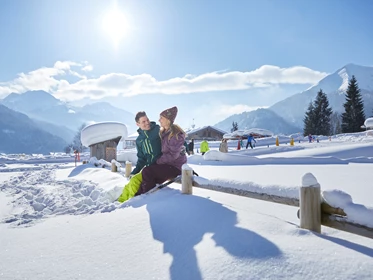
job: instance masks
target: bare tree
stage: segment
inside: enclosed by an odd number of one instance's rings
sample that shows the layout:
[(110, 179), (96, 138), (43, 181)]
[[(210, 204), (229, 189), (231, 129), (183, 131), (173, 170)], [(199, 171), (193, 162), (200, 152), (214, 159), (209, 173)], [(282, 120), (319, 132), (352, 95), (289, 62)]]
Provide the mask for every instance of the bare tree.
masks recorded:
[(81, 141), (81, 132), (86, 126), (86, 124), (82, 124), (79, 128), (78, 131), (74, 137), (72, 143), (72, 147), (73, 149), (78, 151), (81, 152), (83, 151), (84, 147)]

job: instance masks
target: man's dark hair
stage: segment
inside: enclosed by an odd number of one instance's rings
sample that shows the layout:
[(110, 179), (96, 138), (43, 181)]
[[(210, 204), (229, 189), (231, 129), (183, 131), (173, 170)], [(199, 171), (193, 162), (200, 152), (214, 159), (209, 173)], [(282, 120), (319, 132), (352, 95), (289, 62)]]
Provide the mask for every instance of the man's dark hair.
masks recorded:
[(135, 119), (136, 123), (138, 123), (140, 118), (146, 116), (146, 113), (144, 111), (140, 111), (136, 114)]

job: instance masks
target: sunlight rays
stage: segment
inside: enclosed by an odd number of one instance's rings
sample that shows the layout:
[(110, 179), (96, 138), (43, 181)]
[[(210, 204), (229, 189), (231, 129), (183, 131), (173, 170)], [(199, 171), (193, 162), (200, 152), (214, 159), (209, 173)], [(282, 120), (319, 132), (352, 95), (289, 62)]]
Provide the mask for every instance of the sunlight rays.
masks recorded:
[(128, 30), (128, 22), (123, 12), (119, 9), (117, 5), (115, 4), (112, 8), (105, 13), (102, 20), (102, 28), (105, 34), (109, 37), (112, 42), (115, 49), (118, 49), (121, 41), (126, 34)]

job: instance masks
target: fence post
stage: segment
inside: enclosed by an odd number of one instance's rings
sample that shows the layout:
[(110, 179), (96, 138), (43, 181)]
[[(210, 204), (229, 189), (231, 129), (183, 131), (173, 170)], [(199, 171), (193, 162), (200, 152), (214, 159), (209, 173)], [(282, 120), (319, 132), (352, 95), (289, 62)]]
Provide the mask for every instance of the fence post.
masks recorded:
[(185, 163), (182, 167), (182, 194), (192, 194), (193, 174), (193, 169), (191, 168), (186, 164)]
[(112, 160), (111, 165), (111, 171), (113, 172), (117, 172), (117, 168), (116, 161), (114, 160)]
[(132, 163), (130, 161), (126, 161), (125, 168), (125, 177), (129, 177), (131, 173), (132, 169)]
[(321, 233), (321, 200), (320, 185), (317, 181), (313, 174), (307, 172), (302, 178), (302, 186), (300, 189), (300, 197), (299, 201), (300, 207), (300, 228), (306, 229)]

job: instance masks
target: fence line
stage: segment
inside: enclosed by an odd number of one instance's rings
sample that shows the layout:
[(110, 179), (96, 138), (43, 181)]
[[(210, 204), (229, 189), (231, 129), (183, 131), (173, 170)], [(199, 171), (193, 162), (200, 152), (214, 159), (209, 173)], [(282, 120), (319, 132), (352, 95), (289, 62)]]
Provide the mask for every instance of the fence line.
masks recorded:
[[(355, 234), (373, 239), (373, 228), (351, 222), (347, 220), (347, 216), (343, 209), (330, 206), (320, 197), (321, 218), (320, 216), (315, 220), (313, 215), (315, 213), (307, 213), (308, 219), (312, 219), (314, 224), (318, 222), (322, 225), (343, 231)], [(299, 199), (295, 198), (284, 197), (263, 193), (259, 193), (240, 189), (232, 188), (209, 184), (201, 184), (195, 181), (192, 172), (188, 173), (183, 172), (183, 175), (191, 177), (192, 186), (204, 189), (232, 194), (260, 200), (282, 204), (292, 206), (299, 207), (300, 203)], [(190, 191), (187, 194), (192, 194), (192, 190), (189, 190), (189, 186), (184, 186)], [(306, 210), (309, 211), (317, 211), (317, 208), (312, 210), (312, 207)], [(179, 180), (177, 183), (183, 184), (184, 180)], [(302, 219), (300, 214), (298, 209), (298, 218)], [(185, 182), (190, 182), (190, 180), (185, 180)], [(301, 223), (301, 228), (304, 228)]]

